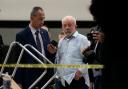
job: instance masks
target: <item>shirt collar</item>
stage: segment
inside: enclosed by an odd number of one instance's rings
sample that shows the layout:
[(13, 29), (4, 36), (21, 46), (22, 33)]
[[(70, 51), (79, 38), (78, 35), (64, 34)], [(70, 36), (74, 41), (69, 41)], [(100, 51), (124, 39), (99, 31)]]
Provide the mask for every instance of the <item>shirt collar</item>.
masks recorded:
[[(30, 29), (33, 35), (34, 33), (35, 35), (35, 31), (36, 33), (37, 29), (34, 28), (29, 24)], [(38, 28), (39, 32), (40, 30)]]
[(68, 39), (73, 38), (77, 37), (78, 33), (79, 35), (78, 31), (76, 31), (68, 38), (65, 36), (64, 40), (65, 39)]
[(72, 36), (75, 37), (77, 37), (78, 33), (79, 34), (77, 30)]

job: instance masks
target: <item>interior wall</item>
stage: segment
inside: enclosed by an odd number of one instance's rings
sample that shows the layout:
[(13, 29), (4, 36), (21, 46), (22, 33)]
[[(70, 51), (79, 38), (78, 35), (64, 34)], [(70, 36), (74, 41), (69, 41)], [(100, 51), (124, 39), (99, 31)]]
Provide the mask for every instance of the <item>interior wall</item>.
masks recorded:
[(0, 0), (0, 20), (29, 20), (30, 16), (30, 13), (33, 7), (36, 6), (40, 6), (44, 9), (46, 16), (46, 20), (61, 20), (62, 18), (63, 17), (67, 15), (71, 15), (75, 17), (76, 17), (77, 20), (84, 20), (89, 21), (87, 20), (91, 21), (89, 20), (93, 21), (92, 16), (89, 11), (90, 1), (92, 0)]

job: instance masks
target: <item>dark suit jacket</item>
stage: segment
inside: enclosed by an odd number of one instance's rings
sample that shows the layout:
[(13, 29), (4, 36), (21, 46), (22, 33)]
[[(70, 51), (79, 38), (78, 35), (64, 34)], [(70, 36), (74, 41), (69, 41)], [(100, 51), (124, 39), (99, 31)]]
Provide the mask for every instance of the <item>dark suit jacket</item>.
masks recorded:
[[(17, 73), (16, 74), (16, 80), (17, 82), (22, 84), (23, 88), (23, 89), (27, 89), (33, 82), (33, 80), (34, 82), (36, 78), (40, 76), (40, 75), (43, 71), (43, 69), (18, 69)], [(26, 27), (24, 30), (16, 34), (16, 41), (21, 43), (22, 45), (29, 44), (35, 47), (36, 48), (37, 48), (34, 38), (31, 31), (29, 27)], [(53, 58), (55, 56), (54, 54), (50, 54), (47, 49), (47, 46), (50, 42), (49, 35), (48, 37), (48, 32), (42, 29), (41, 32), (41, 34), (43, 42), (45, 54), (48, 59), (51, 59), (51, 61), (54, 61)], [(22, 58), (22, 59), (21, 63), (25, 63), (30, 64), (39, 63), (32, 58), (32, 57), (25, 52)], [(35, 52), (30, 49), (29, 49), (32, 53), (38, 57), (38, 56)], [(21, 50), (18, 46), (17, 48), (17, 55), (19, 54), (19, 50)]]
[[(87, 62), (90, 64), (103, 64), (103, 59), (104, 47), (104, 43), (98, 43), (98, 45), (96, 49), (96, 54), (94, 51), (96, 44), (95, 40), (94, 40), (91, 32), (94, 31), (98, 31), (102, 32), (101, 29), (101, 27), (97, 25), (98, 26), (93, 27), (90, 32), (91, 33), (87, 34), (88, 39), (91, 41), (91, 45), (89, 49), (88, 50), (89, 54), (87, 57), (85, 52), (85, 54), (84, 54), (87, 58)], [(94, 78), (92, 70), (93, 69), (89, 69), (89, 73), (90, 81), (93, 82), (94, 82)], [(97, 69), (96, 69), (97, 71), (99, 70)]]
[(0, 45), (3, 45), (3, 42), (1, 34), (0, 37)]
[(2, 61), (3, 55), (3, 49), (2, 51), (3, 47), (3, 44), (4, 46), (1, 34), (0, 37), (0, 63), (4, 62)]
[[(2, 48), (3, 42), (1, 34), (0, 36), (0, 64), (4, 63), (3, 62), (3, 53)], [(0, 86), (2, 83), (2, 78), (0, 78)], [(1, 68), (0, 67), (0, 69), (1, 69)]]

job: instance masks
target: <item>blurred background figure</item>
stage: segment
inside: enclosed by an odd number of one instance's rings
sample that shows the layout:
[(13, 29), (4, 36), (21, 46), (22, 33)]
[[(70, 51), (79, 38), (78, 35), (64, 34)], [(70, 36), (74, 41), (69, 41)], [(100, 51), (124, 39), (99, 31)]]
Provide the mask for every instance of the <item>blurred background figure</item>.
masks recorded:
[[(87, 57), (89, 65), (90, 64), (104, 64), (104, 60), (103, 62), (105, 56), (104, 55), (105, 52), (104, 47), (105, 34), (104, 33), (103, 24), (102, 20), (103, 21), (102, 13), (103, 13), (101, 9), (102, 7), (101, 3), (100, 5), (101, 1), (102, 0), (97, 1), (99, 0), (92, 0), (91, 3), (89, 10), (90, 8), (90, 12), (93, 16), (94, 21), (96, 22), (96, 26), (92, 27), (90, 32), (87, 35), (87, 36), (91, 43), (91, 46), (86, 49), (83, 50), (83, 55), (84, 53), (85, 57)], [(90, 89), (103, 89), (103, 81), (102, 70), (100, 69), (89, 69), (89, 75), (91, 84)]]
[(41, 28), (47, 31), (49, 31), (48, 27), (45, 25), (44, 24)]
[[(103, 56), (102, 54), (104, 50), (103, 47), (104, 49), (103, 45), (104, 47), (103, 43), (104, 45), (103, 41), (104, 43), (104, 37), (105, 37), (103, 32), (102, 32), (100, 27), (96, 26), (92, 28), (90, 32), (90, 33), (87, 34), (87, 36), (91, 43), (91, 46), (83, 51), (83, 54), (87, 57), (89, 65), (90, 64), (103, 64)], [(92, 86), (90, 87), (93, 87), (89, 89), (102, 89), (102, 81), (103, 83), (102, 78), (102, 70), (100, 69), (89, 69), (89, 73)]]
[(46, 30), (48, 33), (50, 40), (51, 38), (51, 34), (50, 30), (47, 25), (43, 25), (41, 28), (43, 29), (41, 30)]
[(65, 37), (65, 33), (62, 31), (61, 31), (58, 36), (59, 41), (60, 40), (64, 38)]

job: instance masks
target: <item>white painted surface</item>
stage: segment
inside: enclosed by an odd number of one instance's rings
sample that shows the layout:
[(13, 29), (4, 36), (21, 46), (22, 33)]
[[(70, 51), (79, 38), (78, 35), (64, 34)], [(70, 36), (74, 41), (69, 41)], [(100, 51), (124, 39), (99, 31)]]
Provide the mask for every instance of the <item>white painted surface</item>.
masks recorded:
[(92, 16), (89, 11), (90, 1), (91, 0), (0, 0), (0, 20), (29, 20), (30, 13), (33, 7), (36, 6), (40, 6), (45, 9), (44, 10), (46, 15), (46, 20), (61, 20), (62, 18), (63, 17), (67, 15), (73, 15), (78, 20), (92, 20)]

